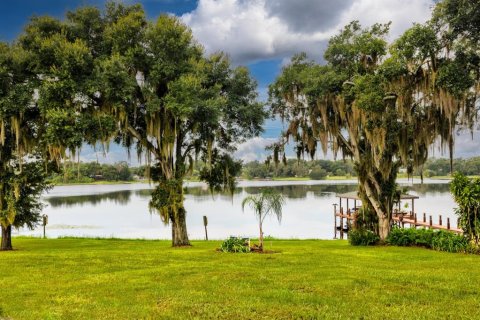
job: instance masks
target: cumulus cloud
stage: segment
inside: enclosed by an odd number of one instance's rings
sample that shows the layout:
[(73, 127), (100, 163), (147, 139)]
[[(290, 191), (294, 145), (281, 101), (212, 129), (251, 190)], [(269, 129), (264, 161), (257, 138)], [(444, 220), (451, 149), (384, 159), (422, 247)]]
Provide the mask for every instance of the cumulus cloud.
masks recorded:
[(314, 59), (321, 60), (329, 38), (352, 20), (358, 20), (364, 25), (370, 25), (377, 22), (387, 22), (392, 21), (392, 30), (391, 37), (395, 38), (415, 22), (424, 22), (429, 18), (433, 4), (433, 0), (345, 0), (341, 1), (329, 0), (320, 1), (312, 0), (254, 0), (250, 1), (240, 0), (200, 0), (195, 10), (182, 16), (182, 20), (191, 27), (195, 36), (204, 46), (208, 53), (223, 51), (227, 52), (235, 63), (243, 64), (265, 59), (278, 58), (286, 58), (300, 51), (305, 51)]
[(117, 144), (111, 143), (107, 151), (104, 152), (103, 148), (101, 146), (97, 146), (97, 148), (92, 148), (94, 147), (88, 145), (84, 145), (80, 153), (80, 161), (85, 162), (94, 162), (111, 164), (123, 161), (127, 161), (130, 166), (138, 166), (142, 164), (138, 160), (135, 150), (132, 150), (130, 159), (128, 158), (128, 154), (127, 149)]
[(392, 22), (390, 33), (390, 40), (395, 39), (415, 23), (424, 23), (430, 18), (434, 3), (432, 0), (384, 0), (380, 1), (376, 0), (356, 0), (343, 15), (341, 19), (338, 28), (354, 20), (358, 20), (365, 26), (371, 25), (378, 22), (383, 23)]
[[(472, 157), (479, 156), (480, 146), (480, 131), (476, 129), (473, 133), (473, 137), (471, 132), (469, 130), (459, 133), (457, 137), (455, 137), (454, 156), (456, 158), (468, 158)], [(439, 154), (438, 157), (444, 157), (449, 155), (443, 155)]]
[(345, 0), (341, 1), (335, 0), (325, 0), (321, 1), (303, 0), (290, 1), (286, 0), (270, 0), (265, 2), (265, 7), (270, 16), (277, 17), (287, 24), (288, 28), (293, 32), (309, 33), (313, 32), (330, 30), (334, 26), (338, 24), (343, 12), (353, 4), (354, 0)]
[(239, 145), (234, 155), (236, 158), (244, 160), (246, 162), (254, 161), (256, 160), (260, 161), (265, 159), (268, 153), (265, 150), (266, 147), (278, 140), (275, 138), (255, 137)]

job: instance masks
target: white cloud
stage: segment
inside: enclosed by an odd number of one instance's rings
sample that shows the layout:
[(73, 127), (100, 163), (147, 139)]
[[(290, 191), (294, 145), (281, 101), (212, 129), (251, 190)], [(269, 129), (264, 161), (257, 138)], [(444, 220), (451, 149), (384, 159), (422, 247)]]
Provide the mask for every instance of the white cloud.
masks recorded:
[(392, 21), (392, 37), (396, 37), (409, 27), (415, 22), (424, 22), (429, 18), (433, 1), (429, 0), (366, 0), (344, 1), (335, 5), (335, 1), (328, 0), (324, 1), (304, 0), (299, 1), (281, 0), (254, 0), (250, 1), (238, 0), (200, 0), (195, 10), (182, 16), (182, 20), (191, 27), (196, 39), (205, 46), (207, 53), (222, 51), (228, 52), (235, 63), (244, 63), (271, 58), (285, 58), (300, 51), (305, 51), (314, 59), (321, 60), (329, 38), (352, 20), (358, 20), (365, 25), (370, 25), (376, 22), (385, 22)]
[(127, 149), (117, 144), (111, 143), (108, 148), (108, 152), (104, 152), (102, 146), (97, 146), (97, 148), (92, 148), (94, 147), (88, 145), (84, 145), (80, 153), (80, 161), (85, 162), (94, 162), (112, 164), (119, 162), (124, 161), (128, 162), (129, 166), (138, 166), (142, 164), (138, 160), (136, 152), (133, 148), (131, 151), (131, 155), (129, 160)]
[[(480, 132), (478, 129), (473, 132), (473, 139), (471, 132), (468, 130), (460, 133), (459, 135), (455, 137), (454, 154), (454, 158), (468, 158), (473, 157), (480, 156)], [(448, 150), (447, 154), (443, 155), (439, 154), (439, 157), (448, 157)]]
[(353, 20), (359, 20), (362, 25), (367, 26), (376, 23), (383, 23), (392, 22), (390, 33), (390, 41), (401, 35), (405, 30), (411, 27), (413, 23), (424, 23), (430, 18), (432, 9), (434, 4), (432, 0), (356, 0), (353, 4), (343, 15), (338, 26), (341, 27)]
[(234, 153), (235, 158), (241, 159), (247, 162), (258, 160), (259, 161), (265, 160), (266, 157), (269, 153), (265, 149), (265, 148), (278, 140), (275, 138), (271, 138), (255, 137), (239, 145), (236, 152)]

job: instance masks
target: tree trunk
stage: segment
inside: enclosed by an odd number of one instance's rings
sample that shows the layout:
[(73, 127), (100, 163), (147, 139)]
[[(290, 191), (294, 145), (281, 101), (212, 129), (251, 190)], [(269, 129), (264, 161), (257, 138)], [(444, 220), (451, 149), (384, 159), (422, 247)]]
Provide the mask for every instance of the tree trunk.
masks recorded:
[(377, 219), (379, 219), (378, 224), (378, 234), (379, 236), (381, 241), (385, 241), (387, 237), (389, 234), (391, 226), (391, 219), (383, 215), (382, 216)]
[(373, 227), (373, 231), (377, 233), (381, 241), (385, 241), (391, 229), (392, 213), (397, 191), (395, 182), (396, 180), (396, 168), (392, 169), (392, 170), (387, 178), (383, 178), (380, 172), (369, 169), (375, 172), (359, 178), (359, 191), (362, 202), (363, 209), (369, 211), (376, 216), (376, 227), (370, 225), (369, 230)]
[(186, 212), (183, 207), (178, 209), (177, 215), (172, 215), (171, 219), (172, 229), (172, 247), (190, 246), (190, 243), (188, 237), (186, 222)]
[(263, 233), (262, 224), (260, 221), (259, 227), (260, 231), (259, 242), (259, 247), (260, 251), (263, 251)]
[(0, 250), (1, 251), (13, 250), (11, 239), (11, 232), (12, 226), (10, 225), (6, 227), (4, 227), (3, 225), (1, 226), (2, 234)]

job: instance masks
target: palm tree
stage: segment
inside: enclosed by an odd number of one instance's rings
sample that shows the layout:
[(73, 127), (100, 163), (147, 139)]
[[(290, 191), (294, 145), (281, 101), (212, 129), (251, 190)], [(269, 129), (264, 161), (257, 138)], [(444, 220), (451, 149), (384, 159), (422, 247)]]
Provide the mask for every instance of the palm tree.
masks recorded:
[(278, 221), (281, 222), (282, 214), (282, 207), (285, 203), (285, 199), (283, 195), (279, 192), (268, 189), (263, 189), (260, 194), (252, 195), (246, 197), (242, 202), (242, 210), (244, 210), (247, 204), (254, 212), (259, 222), (259, 228), (260, 232), (259, 241), (259, 249), (263, 252), (263, 224), (264, 220), (268, 215), (273, 214), (277, 217)]

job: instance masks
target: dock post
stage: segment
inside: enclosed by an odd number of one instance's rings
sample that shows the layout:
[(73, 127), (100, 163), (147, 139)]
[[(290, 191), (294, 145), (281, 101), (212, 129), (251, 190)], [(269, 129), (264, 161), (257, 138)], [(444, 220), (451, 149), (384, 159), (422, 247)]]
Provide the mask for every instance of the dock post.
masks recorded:
[(433, 223), (432, 217), (430, 214), (429, 218), (429, 222), (430, 228), (432, 227)]
[(337, 212), (337, 204), (333, 204), (334, 208), (334, 239), (337, 239), (337, 218), (336, 220)]
[(423, 221), (424, 225), (423, 227), (425, 230), (426, 218), (426, 213), (423, 213)]
[(439, 215), (439, 225), (442, 226), (442, 215)]
[(343, 223), (343, 209), (341, 206), (340, 211), (340, 215), (341, 213), (340, 220), (340, 239), (343, 239), (344, 238)]
[(414, 217), (414, 222), (413, 226), (416, 230), (417, 224), (417, 215), (415, 212)]
[(447, 218), (447, 229), (450, 230), (450, 218)]

